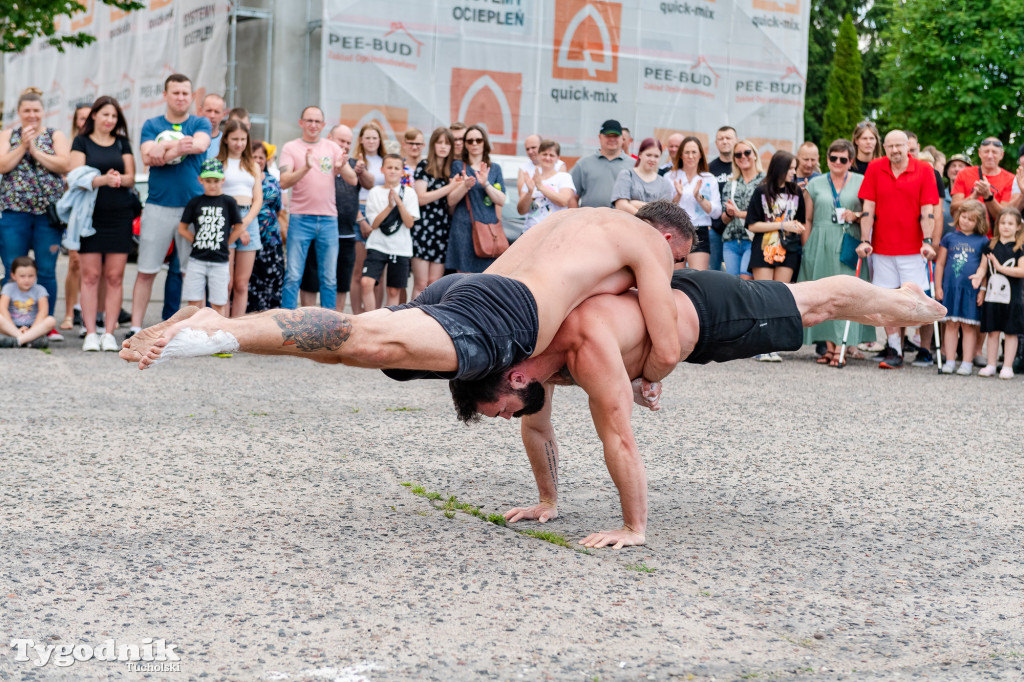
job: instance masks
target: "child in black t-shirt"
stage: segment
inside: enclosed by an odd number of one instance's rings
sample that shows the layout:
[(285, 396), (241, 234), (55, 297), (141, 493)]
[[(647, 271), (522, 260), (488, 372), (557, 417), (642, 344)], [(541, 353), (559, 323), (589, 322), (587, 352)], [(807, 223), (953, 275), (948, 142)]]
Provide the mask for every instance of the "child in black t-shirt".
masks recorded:
[(207, 159), (201, 166), (200, 180), (205, 193), (191, 199), (185, 208), (178, 229), (179, 233), (193, 244), (183, 283), (183, 296), (190, 305), (202, 306), (205, 295), (208, 289), (210, 306), (220, 314), (226, 316), (229, 292), (229, 244), (241, 238), (243, 245), (248, 243), (248, 237), (237, 203), (233, 197), (223, 195), (224, 174), (221, 162), (215, 159)]

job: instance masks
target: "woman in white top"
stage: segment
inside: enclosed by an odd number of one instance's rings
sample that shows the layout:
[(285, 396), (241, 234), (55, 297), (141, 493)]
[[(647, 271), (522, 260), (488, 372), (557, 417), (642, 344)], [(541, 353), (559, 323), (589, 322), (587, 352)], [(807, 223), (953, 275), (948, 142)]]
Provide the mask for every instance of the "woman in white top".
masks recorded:
[[(383, 132), (375, 122), (368, 122), (360, 128), (356, 142), (354, 157), (363, 166), (356, 169), (357, 177), (360, 188), (359, 196), (360, 214), (364, 219), (366, 200), (370, 189), (375, 186), (384, 184), (384, 177), (382, 171), (383, 155)], [(362, 270), (366, 253), (365, 240), (358, 228), (355, 232), (355, 256), (350, 287), (350, 303), (354, 315), (364, 312), (362, 302)]]
[(688, 136), (682, 142), (673, 161), (673, 169), (665, 175), (674, 185), (676, 194), (674, 199), (689, 215), (696, 230), (697, 237), (686, 262), (688, 267), (700, 270), (707, 270), (709, 266), (710, 252), (709, 229), (713, 220), (721, 216), (722, 208), (717, 181), (709, 171), (704, 151), (700, 142), (696, 137)]
[(231, 317), (245, 316), (248, 299), (248, 285), (257, 253), (261, 248), (258, 223), (256, 218), (262, 205), (262, 173), (252, 154), (248, 128), (239, 120), (230, 120), (225, 125), (217, 158), (224, 166), (224, 179), (223, 194), (233, 197), (238, 204), (246, 230), (238, 240), (230, 245), (229, 262), (231, 298)]
[(634, 168), (627, 168), (620, 171), (612, 190), (611, 201), (615, 208), (634, 215), (646, 203), (659, 200), (671, 200), (674, 195), (673, 184), (657, 172), (662, 151), (661, 142), (655, 138), (646, 138), (641, 143)]
[(557, 142), (550, 140), (542, 140), (538, 149), (539, 166), (532, 176), (520, 170), (519, 184), (525, 191), (520, 195), (517, 205), (517, 209), (520, 215), (526, 215), (524, 231), (532, 227), (553, 213), (567, 208), (575, 195), (575, 186), (569, 173), (556, 170), (559, 164), (560, 146)]

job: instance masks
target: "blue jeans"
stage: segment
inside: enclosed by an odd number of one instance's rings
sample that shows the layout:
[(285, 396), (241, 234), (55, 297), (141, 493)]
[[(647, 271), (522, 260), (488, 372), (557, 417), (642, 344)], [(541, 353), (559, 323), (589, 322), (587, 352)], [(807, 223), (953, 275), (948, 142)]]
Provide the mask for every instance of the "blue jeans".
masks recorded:
[(171, 255), (166, 276), (164, 288), (164, 302), (161, 315), (163, 320), (167, 320), (179, 310), (182, 297), (183, 277), (180, 267), (177, 248), (174, 248)]
[(726, 271), (730, 274), (737, 276), (743, 274), (750, 275), (749, 267), (751, 248), (751, 242), (747, 240), (743, 239), (741, 240), (732, 240), (723, 242), (723, 252)]
[(33, 252), (37, 271), (38, 283), (46, 289), (48, 298), (49, 308), (48, 314), (53, 314), (56, 305), (57, 293), (56, 266), (62, 232), (50, 226), (47, 216), (15, 211), (4, 211), (0, 220), (0, 255), (5, 269), (4, 284), (12, 280), (11, 264), (15, 258), (28, 255), (30, 250)]
[(293, 309), (298, 305), (299, 289), (310, 244), (316, 242), (320, 302), (322, 307), (332, 309), (336, 307), (337, 291), (338, 223), (336, 216), (326, 216), (293, 214), (290, 219), (288, 234), (286, 272), (282, 295), (282, 308)]
[(709, 270), (715, 271), (719, 271), (723, 262), (723, 240), (721, 235), (713, 227), (709, 227), (709, 245), (710, 251)]

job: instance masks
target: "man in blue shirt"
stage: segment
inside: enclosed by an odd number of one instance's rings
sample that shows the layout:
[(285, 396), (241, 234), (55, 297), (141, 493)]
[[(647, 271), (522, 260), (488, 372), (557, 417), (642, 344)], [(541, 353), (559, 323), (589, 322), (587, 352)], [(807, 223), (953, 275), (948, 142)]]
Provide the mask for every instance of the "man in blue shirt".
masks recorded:
[[(192, 197), (203, 193), (198, 178), (201, 164), (210, 145), (211, 126), (209, 119), (187, 113), (193, 101), (192, 84), (189, 78), (181, 74), (173, 74), (166, 79), (163, 96), (166, 103), (166, 114), (146, 120), (142, 127), (141, 150), (143, 161), (149, 168), (149, 194), (141, 218), (137, 276), (134, 288), (131, 328), (132, 334), (140, 329), (151, 297), (153, 282), (162, 265), (173, 239), (180, 264), (187, 263), (191, 245), (176, 232), (184, 207)], [(181, 301), (172, 301), (176, 308)]]

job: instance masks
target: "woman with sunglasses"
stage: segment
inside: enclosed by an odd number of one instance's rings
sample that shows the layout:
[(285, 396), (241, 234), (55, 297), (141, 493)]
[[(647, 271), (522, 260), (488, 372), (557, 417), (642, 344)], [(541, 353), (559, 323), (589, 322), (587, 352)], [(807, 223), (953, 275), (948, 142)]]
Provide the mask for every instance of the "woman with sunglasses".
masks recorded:
[(862, 175), (866, 172), (867, 166), (872, 160), (879, 158), (883, 155), (881, 138), (877, 128), (873, 122), (865, 120), (856, 125), (852, 135), (853, 143), (856, 149), (856, 156), (850, 168), (852, 172)]
[(752, 237), (745, 225), (748, 205), (755, 188), (762, 182), (765, 176), (756, 146), (749, 140), (745, 139), (734, 144), (732, 159), (732, 174), (730, 180), (726, 182), (722, 198), (723, 210), (721, 218), (725, 228), (722, 235), (723, 241), (723, 256), (727, 272), (748, 280), (753, 279), (749, 267)]
[[(813, 281), (836, 275), (854, 275), (856, 271), (840, 261), (844, 232), (860, 242), (860, 218), (862, 206), (858, 193), (864, 177), (850, 170), (855, 151), (854, 145), (846, 139), (838, 139), (829, 146), (827, 154), (828, 173), (810, 180), (806, 188), (808, 213), (811, 226), (803, 250), (803, 259), (800, 266), (799, 281)], [(816, 362), (839, 367), (838, 346), (842, 341), (846, 321), (829, 321), (804, 329), (804, 344), (827, 343), (827, 352)], [(861, 342), (875, 341), (875, 328), (857, 323), (851, 323), (847, 343), (854, 349)], [(861, 267), (860, 278), (869, 282), (868, 267)], [(846, 355), (855, 357), (849, 350)]]
[(687, 267), (699, 270), (708, 270), (710, 260), (710, 241), (709, 230), (713, 220), (720, 217), (722, 213), (722, 208), (717, 179), (710, 173), (704, 150), (699, 139), (693, 136), (687, 136), (682, 142), (673, 161), (673, 169), (664, 176), (673, 184), (675, 191), (674, 201), (689, 215), (696, 230), (696, 239), (686, 262)]
[[(489, 155), (491, 148), (484, 128), (478, 124), (467, 128), (464, 138), (464, 145), (461, 160), (453, 161), (451, 171), (453, 180), (458, 185), (446, 196), (452, 216), (446, 260), (446, 268), (460, 272), (482, 273), (495, 259), (477, 257), (474, 250), (472, 235), (472, 221), (491, 223), (499, 222), (500, 211), (507, 198), (502, 185), (503, 177), (500, 165), (491, 163)], [(470, 217), (470, 203), (472, 212)]]

